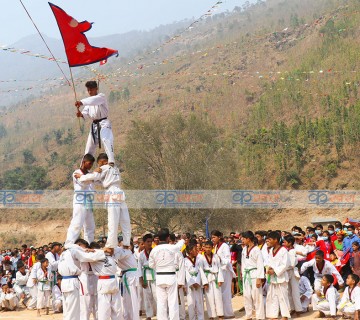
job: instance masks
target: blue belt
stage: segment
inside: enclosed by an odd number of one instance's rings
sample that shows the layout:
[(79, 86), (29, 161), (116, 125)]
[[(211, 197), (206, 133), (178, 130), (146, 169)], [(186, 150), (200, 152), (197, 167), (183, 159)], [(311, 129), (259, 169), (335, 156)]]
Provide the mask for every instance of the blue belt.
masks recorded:
[(76, 278), (77, 280), (78, 276), (76, 275), (72, 275), (74, 276), (62, 276), (62, 279), (75, 279)]

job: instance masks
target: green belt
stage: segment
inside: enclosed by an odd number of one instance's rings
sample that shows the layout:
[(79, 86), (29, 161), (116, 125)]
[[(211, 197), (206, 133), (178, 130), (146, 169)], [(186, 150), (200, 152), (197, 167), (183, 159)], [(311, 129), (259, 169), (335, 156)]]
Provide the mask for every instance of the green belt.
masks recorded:
[(154, 269), (151, 268), (147, 266), (144, 266), (143, 269), (143, 277), (144, 285), (147, 286), (147, 281), (148, 283), (147, 276), (146, 274), (148, 273), (145, 271), (149, 270), (151, 273), (153, 280), (155, 280), (155, 274)]
[[(271, 282), (271, 275), (268, 275), (267, 278), (267, 283), (270, 284)], [(276, 274), (274, 274), (275, 281), (277, 284), (277, 278)]]
[(197, 277), (198, 273), (199, 272), (189, 272), (190, 275), (196, 277)]
[(137, 268), (131, 268), (126, 270), (125, 270), (122, 272), (123, 276), (124, 283), (127, 290), (130, 295), (130, 293), (129, 286), (127, 280), (126, 273), (129, 272), (133, 271), (137, 271)]
[(42, 291), (44, 289), (44, 285), (49, 281), (47, 280), (42, 280), (38, 282), (42, 283)]
[(246, 280), (248, 280), (250, 287), (252, 284), (250, 274), (251, 271), (256, 270), (258, 269), (256, 268), (253, 268), (249, 269), (245, 269), (244, 272), (244, 282), (245, 284)]
[[(220, 288), (218, 286), (218, 275), (216, 272), (215, 276), (215, 280), (216, 288)], [(212, 272), (210, 270), (204, 270), (205, 275), (207, 276)]]

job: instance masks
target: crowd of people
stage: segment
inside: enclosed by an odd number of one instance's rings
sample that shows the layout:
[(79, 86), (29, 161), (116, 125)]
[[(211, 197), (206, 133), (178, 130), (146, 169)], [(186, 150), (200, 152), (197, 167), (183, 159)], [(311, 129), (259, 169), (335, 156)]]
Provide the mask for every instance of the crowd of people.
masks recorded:
[(56, 314), (64, 311), (64, 319), (101, 319), (139, 319), (143, 316), (150, 319), (156, 316), (160, 319), (185, 319), (187, 314), (190, 319), (204, 319), (206, 310), (209, 319), (234, 319), (232, 299), (236, 293), (244, 296), (244, 319), (276, 319), (280, 314), (283, 319), (308, 312), (310, 307), (319, 312), (318, 317), (335, 317), (340, 314), (346, 318), (358, 317), (360, 310), (360, 231), (355, 226), (338, 222), (334, 225), (310, 227), (303, 231), (300, 227), (294, 226), (291, 231), (248, 231), (225, 236), (215, 229), (210, 235), (172, 234), (166, 229), (161, 229), (157, 235), (147, 234), (132, 239), (130, 247), (124, 246), (120, 236), (118, 245), (113, 251), (105, 246), (107, 238), (90, 243), (80, 238), (66, 248), (57, 241), (37, 248), (24, 244), (20, 249), (2, 250), (0, 255), (1, 285), (0, 305), (3, 312), (24, 308), (36, 310), (40, 316), (43, 308), (48, 315), (51, 308)]

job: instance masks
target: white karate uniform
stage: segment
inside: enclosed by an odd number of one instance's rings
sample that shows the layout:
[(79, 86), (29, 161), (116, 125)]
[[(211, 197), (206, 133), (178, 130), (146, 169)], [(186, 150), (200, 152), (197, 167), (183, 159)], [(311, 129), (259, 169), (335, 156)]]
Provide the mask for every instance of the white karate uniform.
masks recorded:
[(339, 294), (333, 285), (331, 285), (325, 292), (323, 287), (320, 288), (320, 290), (323, 294), (323, 298), (319, 298), (315, 292), (312, 296), (312, 301), (313, 311), (317, 310), (324, 313), (327, 316), (336, 316), (337, 312), (337, 306), (339, 299)]
[(19, 271), (17, 271), (15, 281), (14, 287), (13, 287), (16, 293), (18, 298), (20, 299), (22, 294), (25, 294), (26, 298), (29, 298), (30, 296), (29, 288), (26, 285), (28, 281), (29, 277), (29, 271), (26, 271), (24, 275)]
[(268, 265), (274, 270), (275, 274), (267, 278), (270, 280), (266, 301), (266, 318), (277, 318), (280, 310), (282, 317), (290, 318), (290, 310), (288, 286), (288, 275), (287, 271), (290, 265), (289, 255), (286, 248), (280, 247), (274, 256), (273, 248), (270, 249), (269, 256), (269, 260)]
[(222, 296), (223, 303), (224, 317), (234, 317), (234, 312), (232, 306), (232, 290), (231, 292), (232, 279), (236, 277), (232, 267), (231, 260), (230, 247), (225, 243), (223, 243), (219, 246), (215, 246), (215, 253), (219, 256), (221, 263), (221, 268), (223, 273), (224, 281), (223, 285), (221, 286)]
[[(61, 254), (58, 266), (58, 271), (63, 277), (61, 284), (61, 290), (63, 293), (63, 304), (64, 320), (71, 320), (80, 319), (80, 292), (81, 284), (78, 278), (81, 272), (80, 265), (81, 262), (93, 262), (106, 259), (103, 251), (99, 250), (92, 252), (85, 252), (83, 249), (76, 245), (72, 245), (69, 249), (65, 251)], [(64, 278), (69, 276), (73, 278)]]
[(301, 274), (305, 272), (307, 268), (311, 267), (313, 268), (315, 281), (314, 282), (314, 287), (315, 291), (319, 290), (321, 287), (321, 281), (322, 277), (326, 274), (331, 274), (335, 276), (336, 276), (339, 285), (343, 285), (344, 284), (344, 280), (342, 278), (340, 274), (332, 263), (324, 259), (325, 264), (322, 270), (319, 270), (318, 266), (317, 266), (315, 258), (305, 263), (301, 266)]
[(62, 308), (63, 300), (61, 291), (58, 285), (55, 285), (52, 289), (52, 306), (53, 310), (55, 313), (59, 313), (62, 312)]
[(341, 312), (346, 316), (354, 316), (355, 312), (360, 309), (360, 287), (356, 285), (351, 291), (349, 287), (346, 287), (342, 297), (337, 307), (337, 309)]
[(140, 320), (139, 311), (139, 302), (137, 292), (137, 288), (139, 284), (139, 274), (137, 262), (134, 256), (130, 250), (118, 247), (116, 247), (114, 254), (118, 266), (122, 271), (123, 298), (123, 314), (124, 320)]
[[(112, 130), (111, 123), (109, 119), (103, 119), (108, 117), (109, 110), (106, 98), (102, 92), (97, 95), (88, 97), (81, 100), (84, 107), (82, 113), (84, 119), (89, 119), (92, 121), (96, 121), (102, 119), (99, 123), (100, 129), (100, 137), (102, 145), (109, 159), (109, 162), (115, 162), (113, 144), (113, 135)], [(95, 156), (96, 150), (98, 143), (98, 138), (97, 125), (93, 123), (91, 125), (93, 130), (90, 130), (85, 150), (85, 154), (89, 153)], [(92, 133), (92, 132), (94, 132), (94, 137)]]
[(67, 248), (69, 244), (73, 244), (79, 238), (82, 228), (84, 232), (84, 239), (89, 243), (94, 242), (95, 227), (95, 223), (93, 214), (92, 201), (94, 195), (94, 191), (93, 184), (87, 181), (82, 182), (75, 178), (74, 174), (83, 174), (80, 168), (74, 171), (73, 175), (74, 196), (73, 197), (73, 214), (72, 219), (67, 232), (67, 237), (65, 243), (65, 248)]
[(308, 248), (303, 245), (302, 245), (295, 243), (294, 246), (294, 248), (296, 252), (300, 252), (302, 254), (296, 254), (296, 257), (298, 261), (302, 261), (306, 260), (306, 257), (308, 253)]
[(148, 263), (149, 256), (144, 249), (139, 255), (138, 264), (138, 269), (141, 273), (141, 277), (143, 278), (144, 284), (147, 284), (147, 287), (142, 289), (145, 308), (146, 317), (154, 317), (156, 314), (156, 295), (155, 274), (155, 270), (149, 268), (149, 261)]
[(223, 317), (224, 313), (223, 309), (222, 294), (221, 289), (218, 285), (219, 282), (224, 283), (223, 273), (221, 268), (221, 264), (220, 259), (217, 254), (213, 254), (211, 260), (208, 260), (205, 255), (200, 255), (202, 261), (204, 272), (208, 282), (209, 287), (208, 290), (205, 290), (205, 297), (207, 308), (208, 317), (210, 318)]
[[(91, 267), (95, 275), (99, 277), (97, 284), (98, 310), (98, 320), (107, 320), (109, 319), (114, 320), (122, 319), (122, 310), (121, 305), (120, 292), (118, 283), (116, 275), (117, 270), (117, 266), (114, 257), (110, 256), (106, 256), (103, 260), (91, 263)], [(109, 279), (103, 279), (100, 277), (109, 277)]]
[(89, 320), (92, 313), (93, 320), (97, 320), (98, 318), (97, 314), (98, 306), (97, 286), (98, 280), (98, 276), (92, 271), (91, 264), (86, 262), (81, 264), (81, 273), (79, 279), (82, 284), (83, 289), (80, 293), (80, 313), (81, 319), (85, 320)]
[(245, 246), (242, 251), (241, 266), (241, 270), (243, 278), (243, 293), (244, 297), (245, 317), (247, 319), (252, 319), (253, 310), (256, 310), (256, 319), (265, 319), (265, 311), (263, 297), (263, 290), (262, 286), (259, 288), (256, 287), (256, 279), (265, 279), (264, 271), (263, 256), (261, 251), (259, 247), (255, 246), (248, 251), (248, 247)]
[(179, 253), (181, 248), (184, 244), (184, 240), (180, 240), (176, 245), (162, 244), (157, 245), (151, 252), (149, 258), (149, 267), (156, 271), (156, 284), (157, 306), (157, 320), (179, 320), (179, 310), (178, 289), (178, 285), (185, 285), (185, 279), (184, 260), (179, 258)]
[(301, 276), (299, 283), (299, 287), (300, 297), (303, 296), (305, 296), (305, 298), (302, 302), (301, 300), (302, 307), (302, 311), (305, 312), (307, 311), (310, 303), (313, 292), (310, 281), (307, 277), (303, 276)]
[(288, 252), (290, 261), (290, 265), (288, 269), (289, 285), (288, 289), (289, 291), (289, 298), (290, 308), (291, 310), (295, 310), (297, 312), (302, 312), (303, 309), (302, 306), (300, 298), (299, 284), (299, 280), (300, 276), (298, 270), (296, 266), (298, 262), (297, 259), (296, 254), (296, 250), (291, 248)]
[(263, 259), (263, 263), (265, 267), (266, 266), (268, 265), (269, 253), (268, 247), (266, 242), (264, 242), (262, 246), (257, 246), (260, 248), (262, 255)]
[[(202, 256), (198, 255), (193, 262), (189, 257), (190, 256), (185, 257), (184, 261), (185, 273), (186, 277), (187, 295), (188, 310), (189, 316), (189, 320), (193, 320), (197, 319), (200, 320), (204, 320), (204, 305), (203, 286), (209, 283), (203, 270), (203, 261)], [(200, 285), (200, 288), (196, 289), (192, 286), (196, 284)]]
[(4, 308), (8, 309), (12, 311), (15, 310), (18, 305), (18, 299), (15, 292), (13, 291), (9, 292), (11, 293), (7, 293), (1, 292), (0, 297), (0, 305), (3, 309)]
[(37, 270), (37, 286), (38, 290), (37, 299), (37, 309), (50, 308), (50, 296), (52, 291), (51, 284), (51, 283), (53, 279), (53, 273), (52, 275), (50, 264), (45, 273), (41, 267)]
[(108, 238), (105, 246), (109, 248), (116, 248), (118, 244), (118, 226), (120, 222), (123, 238), (123, 246), (130, 246), (131, 230), (130, 218), (127, 206), (125, 202), (125, 195), (120, 186), (121, 179), (119, 169), (108, 165), (101, 166), (102, 172), (100, 173), (95, 172), (91, 174), (83, 175), (78, 179), (80, 182), (91, 181), (101, 181), (103, 187), (106, 191), (106, 195), (108, 199), (106, 199), (106, 204), (108, 212)]
[[(179, 319), (181, 320), (185, 320), (186, 318), (185, 298), (185, 293), (186, 289), (185, 286), (183, 287), (178, 287), (178, 291), (179, 309)], [(183, 267), (181, 271), (177, 268), (176, 272), (178, 284), (182, 282), (180, 281), (185, 281), (185, 275), (184, 273), (185, 271)], [(184, 266), (184, 257), (181, 251), (176, 252), (176, 253), (178, 261), (180, 261), (179, 265)], [(220, 298), (222, 302), (221, 295), (220, 297)]]
[(30, 274), (26, 285), (29, 289), (29, 291), (31, 298), (29, 302), (28, 303), (28, 308), (32, 309), (36, 308), (37, 300), (37, 292), (38, 292), (36, 283), (37, 281), (37, 272), (40, 267), (41, 269), (41, 264), (40, 262), (36, 262), (31, 268)]

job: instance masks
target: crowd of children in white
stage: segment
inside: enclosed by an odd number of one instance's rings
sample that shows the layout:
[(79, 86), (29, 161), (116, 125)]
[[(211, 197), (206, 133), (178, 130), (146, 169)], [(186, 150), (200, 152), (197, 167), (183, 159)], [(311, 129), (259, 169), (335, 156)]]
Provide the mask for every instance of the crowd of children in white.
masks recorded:
[(90, 244), (81, 238), (65, 247), (56, 242), (37, 248), (22, 245), (22, 249), (2, 250), (0, 257), (1, 285), (0, 305), (3, 312), (25, 308), (37, 311), (40, 317), (42, 308), (48, 315), (50, 310), (56, 313), (64, 312), (64, 319), (78, 320), (95, 319), (119, 319), (136, 320), (143, 316), (150, 319), (156, 316), (158, 320), (173, 319), (185, 319), (187, 312), (189, 319), (204, 319), (206, 311), (210, 319), (225, 319), (234, 318), (232, 303), (234, 285), (244, 297), (244, 319), (276, 319), (280, 314), (283, 319), (309, 311), (309, 306), (319, 311), (318, 317), (335, 317), (339, 315), (351, 318), (358, 317), (360, 310), (360, 256), (358, 231), (355, 226), (338, 224), (329, 225), (325, 231), (321, 225), (303, 230), (295, 226), (291, 232), (271, 231), (249, 231), (224, 237), (218, 230), (212, 231), (209, 238), (187, 234), (181, 235), (170, 234), (167, 229), (160, 229), (157, 235), (147, 234), (132, 241), (129, 248), (122, 246), (122, 238), (113, 250), (105, 247), (106, 238)]

